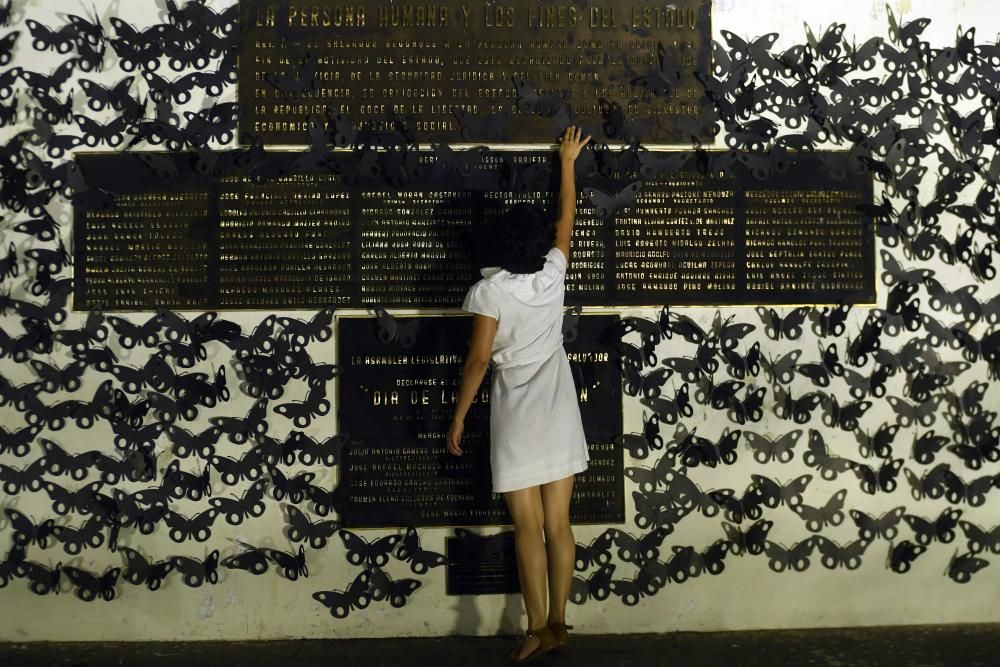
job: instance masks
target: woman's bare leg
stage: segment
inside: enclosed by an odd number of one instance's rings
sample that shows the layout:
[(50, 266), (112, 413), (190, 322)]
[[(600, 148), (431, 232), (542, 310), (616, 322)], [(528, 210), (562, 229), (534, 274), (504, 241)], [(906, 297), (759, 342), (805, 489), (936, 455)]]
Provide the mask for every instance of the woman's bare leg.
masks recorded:
[[(537, 629), (545, 624), (547, 559), (545, 546), (543, 542), (543, 524), (544, 520), (539, 485), (503, 493), (515, 527), (515, 548), (522, 594), (528, 619), (528, 629)], [(527, 637), (523, 643), (518, 657), (529, 654), (537, 648), (540, 642), (537, 637)]]
[(570, 500), (575, 476), (571, 476), (541, 485), (541, 495), (543, 508), (545, 543), (547, 554), (549, 589), (549, 605), (547, 622), (565, 623), (565, 611), (570, 592), (576, 556), (576, 546), (569, 519)]

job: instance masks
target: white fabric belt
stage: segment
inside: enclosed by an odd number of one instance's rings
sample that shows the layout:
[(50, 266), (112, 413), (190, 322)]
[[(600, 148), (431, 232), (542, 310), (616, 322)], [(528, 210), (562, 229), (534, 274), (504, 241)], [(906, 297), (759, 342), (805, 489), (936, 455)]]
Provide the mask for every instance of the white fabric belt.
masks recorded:
[(557, 350), (563, 348), (563, 342), (561, 338), (556, 344), (550, 347), (533, 354), (525, 356), (498, 362), (494, 360), (494, 370), (502, 370), (507, 368), (525, 365), (534, 362), (547, 359)]

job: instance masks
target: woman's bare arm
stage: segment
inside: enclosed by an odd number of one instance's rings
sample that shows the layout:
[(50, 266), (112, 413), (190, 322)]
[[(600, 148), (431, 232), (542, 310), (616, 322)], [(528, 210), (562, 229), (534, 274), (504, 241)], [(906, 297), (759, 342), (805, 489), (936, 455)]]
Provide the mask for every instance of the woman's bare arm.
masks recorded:
[(574, 166), (575, 161), (583, 147), (590, 141), (591, 137), (587, 135), (581, 142), (582, 129), (574, 126), (569, 126), (560, 140), (559, 152), (561, 174), (560, 176), (559, 209), (556, 225), (556, 235), (555, 246), (561, 250), (567, 259), (568, 266), (570, 254), (570, 244), (576, 211), (576, 192)]

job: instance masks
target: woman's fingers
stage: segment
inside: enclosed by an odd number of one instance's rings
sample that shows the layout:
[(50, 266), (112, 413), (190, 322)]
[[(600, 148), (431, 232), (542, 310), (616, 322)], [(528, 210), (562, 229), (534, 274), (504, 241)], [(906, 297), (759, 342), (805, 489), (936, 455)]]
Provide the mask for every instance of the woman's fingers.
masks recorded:
[(586, 135), (586, 137), (581, 140), (583, 128), (579, 126), (570, 126), (566, 128), (563, 136), (559, 138), (560, 143), (564, 137), (569, 140), (570, 145), (578, 145), (577, 147), (581, 148), (589, 142), (591, 138), (591, 135)]

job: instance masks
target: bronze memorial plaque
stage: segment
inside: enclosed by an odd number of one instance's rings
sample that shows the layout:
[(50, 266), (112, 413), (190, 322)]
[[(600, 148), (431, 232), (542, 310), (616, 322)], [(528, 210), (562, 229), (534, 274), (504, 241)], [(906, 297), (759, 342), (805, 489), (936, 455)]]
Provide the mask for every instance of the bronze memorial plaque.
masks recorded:
[(479, 535), (458, 527), (458, 535), (446, 537), (446, 595), (512, 594), (521, 592), (514, 540), (514, 531), (510, 530), (491, 535)]
[(391, 130), (400, 118), (421, 142), (551, 142), (571, 122), (585, 127), (597, 139), (611, 143), (687, 143), (693, 135), (710, 142), (710, 136), (695, 122), (706, 99), (694, 72), (710, 73), (711, 0), (619, 3), (612, 0), (460, 2), (419, 3), (367, 0), (341, 4), (314, 0), (240, 0), (244, 36), (239, 57), (240, 134), (249, 131), (271, 145), (307, 145), (308, 115), (342, 115), (358, 129)]
[[(512, 523), (501, 493), (492, 493), (489, 447), (489, 401), (492, 367), (485, 376), (466, 419), (461, 458), (447, 452), (445, 438), (459, 391), (463, 362), (471, 333), (472, 317), (395, 317), (403, 334), (390, 341), (381, 340), (377, 318), (342, 316), (337, 318), (337, 432), (349, 434), (351, 442), (344, 446), (338, 471), (338, 485), (345, 487), (340, 513), (343, 527), (381, 527), (411, 525), (502, 525)], [(590, 458), (588, 470), (577, 475), (571, 509), (572, 523), (624, 523), (623, 450), (614, 439), (622, 433), (622, 383), (614, 348), (604, 341), (606, 331), (618, 323), (618, 315), (585, 315), (577, 318), (563, 344), (573, 372)]]
[[(468, 287), (481, 276), (469, 233), (515, 201), (535, 201), (554, 210), (553, 153), (482, 151), (412, 154), (418, 168), (405, 183), (394, 179), (396, 153), (378, 153), (366, 175), (290, 168), (303, 154), (279, 150), (257, 164), (244, 163), (238, 151), (219, 155), (220, 174), (201, 176), (193, 154), (158, 154), (154, 170), (133, 154), (81, 155), (77, 160), (93, 190), (80, 197), (74, 210), (74, 309), (245, 308), (402, 307), (458, 308)], [(572, 242), (573, 259), (566, 276), (566, 306), (619, 306), (855, 303), (875, 303), (874, 236), (872, 220), (857, 207), (872, 202), (872, 176), (851, 171), (847, 154), (802, 153), (784, 173), (754, 174), (739, 161), (721, 167), (732, 155), (726, 151), (699, 167), (692, 152), (658, 152), (656, 159), (676, 162), (674, 170), (656, 170), (650, 162), (627, 174), (605, 168), (604, 160), (620, 169), (627, 158), (619, 151), (587, 152), (577, 161), (579, 197)], [(371, 155), (347, 153), (344, 164), (366, 163)]]

